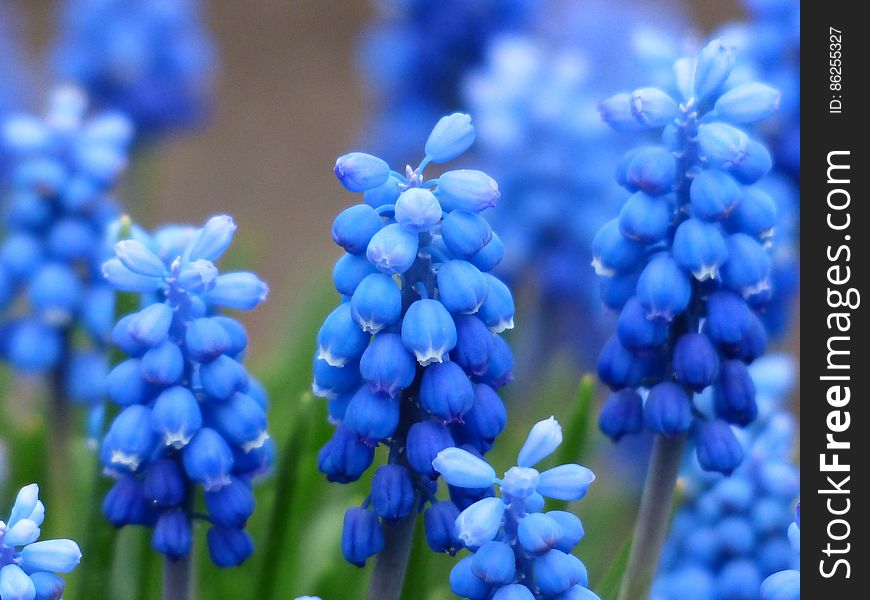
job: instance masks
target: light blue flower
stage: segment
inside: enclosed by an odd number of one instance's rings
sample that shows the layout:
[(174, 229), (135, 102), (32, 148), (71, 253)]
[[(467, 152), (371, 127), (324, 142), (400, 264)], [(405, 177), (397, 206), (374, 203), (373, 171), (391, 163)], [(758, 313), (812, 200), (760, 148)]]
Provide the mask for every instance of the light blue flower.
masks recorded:
[(77, 544), (71, 540), (65, 539), (38, 541), (45, 514), (45, 507), (38, 497), (39, 487), (35, 484), (30, 484), (19, 491), (8, 520), (0, 523), (0, 596), (5, 600), (32, 600), (39, 598), (59, 600), (66, 584), (56, 573), (70, 573), (80, 562), (82, 555)]
[(104, 282), (98, 267), (111, 254), (110, 227), (119, 215), (113, 192), (125, 169), (133, 131), (131, 122), (121, 114), (107, 112), (88, 114), (88, 99), (79, 88), (63, 87), (52, 91), (44, 117), (20, 113), (2, 119), (0, 138), (10, 169), (3, 218), (4, 235), (0, 245), (0, 307), (3, 311), (0, 341), (0, 354), (17, 372), (42, 373), (57, 369), (60, 394), (68, 401), (88, 405), (97, 431), (105, 378), (106, 352), (114, 306), (114, 293)]
[(553, 417), (534, 425), (521, 450), (517, 466), (510, 468), (501, 479), (495, 478), (494, 470), (484, 460), (461, 448), (447, 448), (438, 453), (431, 464), (451, 486), (474, 489), (491, 485), (493, 481), (500, 487), (501, 496), (481, 499), (464, 509), (455, 519), (455, 538), (474, 553), (454, 566), (450, 579), (453, 592), (465, 598), (485, 598), (494, 593), (496, 598), (538, 598), (544, 600), (568, 597), (583, 592), (590, 600), (598, 597), (587, 589), (588, 581), (585, 565), (570, 552), (585, 534), (577, 516), (563, 511), (542, 512), (545, 497), (562, 500), (577, 500), (583, 497), (595, 477), (590, 470), (579, 465), (561, 465), (540, 472), (533, 467), (555, 451), (562, 441), (561, 427)]

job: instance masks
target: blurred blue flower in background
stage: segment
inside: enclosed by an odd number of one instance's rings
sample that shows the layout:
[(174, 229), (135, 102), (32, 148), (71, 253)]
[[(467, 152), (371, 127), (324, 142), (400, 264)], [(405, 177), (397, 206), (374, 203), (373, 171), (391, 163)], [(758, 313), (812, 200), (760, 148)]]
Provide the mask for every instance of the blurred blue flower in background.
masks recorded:
[(552, 417), (534, 425), (518, 455), (517, 466), (510, 468), (500, 480), (491, 466), (476, 455), (461, 448), (447, 448), (438, 453), (432, 465), (451, 486), (470, 489), (488, 488), (497, 484), (502, 496), (481, 499), (464, 509), (455, 519), (455, 532), (460, 542), (473, 553), (460, 560), (449, 575), (452, 591), (462, 597), (477, 600), (492, 598), (499, 600), (597, 600), (597, 596), (588, 589), (588, 575), (585, 565), (570, 552), (585, 534), (579, 519), (571, 513), (559, 510), (543, 512), (546, 497), (567, 502), (582, 499), (595, 478), (591, 470), (576, 464), (561, 465), (540, 471), (533, 467), (553, 453), (562, 442), (562, 426)]
[(19, 491), (10, 515), (6, 522), (0, 521), (0, 597), (4, 600), (60, 600), (66, 583), (57, 573), (68, 573), (76, 568), (82, 556), (78, 544), (68, 539), (38, 541), (46, 510), (42, 502), (38, 499), (39, 489), (36, 484), (30, 484)]
[[(458, 112), (440, 119), (426, 140), (424, 161), (415, 169), (408, 166), (403, 174), (391, 170), (383, 159), (357, 152), (338, 157), (334, 174), (350, 192), (364, 192), (364, 201), (339, 213), (332, 228), (333, 240), (346, 251), (333, 271), (334, 283), (343, 300), (321, 326), (314, 364), (314, 394), (328, 399), (330, 417), (337, 429), (319, 455), (319, 468), (330, 480), (345, 483), (357, 480), (373, 462), (377, 445), (389, 447), (389, 461), (374, 473), (371, 494), (361, 508), (351, 508), (345, 518), (342, 546), (346, 559), (359, 566), (384, 546), (379, 519), (388, 522), (416, 514), (435, 495), (437, 474), (430, 464), (439, 451), (459, 444), (476, 453), (485, 453), (506, 424), (507, 412), (496, 390), (512, 379), (513, 355), (500, 334), (513, 326), (513, 298), (506, 285), (490, 273), (504, 254), (501, 241), (480, 213), (495, 205), (500, 196), (496, 181), (477, 170), (449, 170), (430, 180), (423, 174), (427, 165), (447, 163), (467, 150), (475, 138), (470, 116)], [(466, 506), (493, 492), (489, 485), (477, 491), (450, 487), (451, 502), (436, 502), (425, 514), (428, 541), (435, 551), (455, 552), (459, 545), (447, 524)]]
[(139, 137), (151, 138), (168, 130), (199, 124), (210, 110), (215, 51), (212, 40), (205, 27), (201, 2), (197, 0), (66, 0), (60, 19), (58, 40), (53, 52), (55, 66), (60, 78), (83, 86), (98, 106), (124, 111), (133, 120)]
[(598, 100), (610, 90), (643, 77), (657, 81), (668, 81), (672, 63), (679, 55), (678, 39), (685, 19), (667, 3), (606, 2), (591, 0), (581, 2), (547, 2), (539, 24), (529, 24), (524, 32), (497, 36), (488, 45), (484, 61), (466, 75), (463, 84), (464, 96), (478, 123), (478, 156), (491, 174), (498, 179), (505, 198), (489, 217), (504, 239), (507, 253), (497, 271), (523, 292), (524, 308), (537, 308), (529, 334), (534, 336), (523, 355), (544, 361), (557, 350), (567, 348), (580, 362), (588, 362), (599, 347), (611, 325), (600, 300), (592, 270), (586, 266), (592, 261), (590, 246), (594, 234), (619, 208), (627, 195), (612, 180), (613, 167), (629, 142), (602, 123), (597, 111)]
[[(800, 566), (798, 557), (795, 569), (787, 569), (770, 575), (762, 582), (761, 591), (761, 600), (800, 600)], [(788, 528), (788, 538), (793, 550), (799, 557), (800, 551), (800, 503), (798, 503), (795, 513), (795, 520)]]
[(3, 143), (10, 157), (10, 184), (3, 217), (4, 235), (0, 248), (0, 307), (6, 310), (0, 333), (2, 355), (19, 373), (42, 373), (55, 368), (61, 395), (94, 406), (102, 402), (107, 360), (105, 350), (111, 328), (114, 294), (100, 274), (100, 267), (112, 248), (106, 243), (109, 225), (117, 218), (118, 210), (112, 192), (127, 164), (127, 149), (133, 134), (131, 122), (118, 113), (106, 112), (87, 117), (87, 99), (78, 88), (59, 88), (51, 95), (44, 118), (22, 114), (9, 117), (2, 126)]
[[(243, 528), (254, 509), (252, 480), (270, 468), (275, 450), (266, 426), (267, 397), (262, 386), (248, 374), (242, 363), (249, 339), (241, 322), (221, 314), (221, 309), (250, 310), (266, 299), (268, 286), (251, 272), (219, 273), (215, 263), (232, 243), (236, 225), (228, 215), (211, 217), (202, 228), (168, 226), (149, 236), (136, 229), (132, 238), (116, 243), (116, 257), (102, 265), (107, 281), (119, 291), (142, 293), (142, 309), (119, 320), (112, 331), (112, 342), (129, 357), (107, 375), (107, 395), (122, 408), (103, 439), (100, 458), (107, 471), (118, 480), (103, 502), (104, 515), (116, 526), (139, 524), (153, 527), (152, 547), (174, 560), (191, 553), (193, 518), (203, 518), (211, 524), (206, 538), (213, 563), (222, 567), (237, 566), (253, 552), (253, 542)], [(207, 516), (199, 517), (194, 511), (194, 491), (197, 486), (203, 489)]]
[(766, 140), (772, 150), (774, 161), (774, 170), (771, 176), (762, 184), (777, 204), (777, 243), (771, 254), (772, 297), (762, 318), (770, 334), (776, 336), (785, 334), (789, 321), (791, 300), (796, 296), (799, 284), (799, 270), (797, 245), (799, 220), (800, 116), (800, 0), (743, 0), (750, 18), (745, 22), (728, 24), (720, 30), (720, 34), (738, 49), (741, 59), (725, 86), (731, 88), (756, 79), (767, 81), (782, 92), (778, 110), (767, 119), (757, 125), (758, 134)]
[(776, 168), (789, 175), (795, 182), (799, 182), (800, 148), (800, 0), (742, 0), (749, 15), (745, 22), (728, 24), (720, 30), (720, 34), (736, 46), (741, 54), (741, 64), (734, 72), (729, 85), (760, 79), (769, 82), (783, 93), (779, 109), (769, 120), (760, 125), (760, 133), (769, 143), (775, 158)]
[[(737, 126), (762, 120), (778, 108), (780, 92), (764, 83), (748, 82), (726, 90), (725, 84), (735, 67), (736, 49), (721, 37), (704, 46), (695, 58), (682, 58), (674, 64), (674, 81), (663, 89), (650, 87), (616, 95), (600, 103), (602, 118), (616, 130), (629, 132), (662, 131), (662, 145), (640, 146), (625, 154), (617, 169), (617, 181), (631, 193), (617, 216), (602, 227), (593, 240), (593, 267), (600, 278), (604, 303), (620, 313), (615, 333), (599, 355), (598, 375), (613, 390), (600, 415), (600, 428), (615, 440), (644, 428), (671, 438), (693, 430), (700, 464), (707, 470), (729, 473), (742, 461), (742, 451), (731, 426), (747, 426), (758, 414), (753, 381), (746, 365), (763, 354), (768, 339), (758, 313), (764, 311), (771, 295), (769, 247), (773, 244), (777, 220), (775, 200), (757, 183), (771, 170), (772, 160), (766, 147)], [(709, 411), (703, 412), (693, 398), (712, 385), (715, 399)]]
[[(786, 405), (795, 377), (793, 360), (782, 355), (772, 355), (757, 360), (750, 368), (757, 390), (760, 418), (740, 435), (748, 458), (728, 477), (704, 472), (695, 460), (690, 460), (682, 475), (683, 503), (674, 517), (651, 600), (756, 600), (762, 580), (776, 572), (797, 567), (797, 558), (785, 534), (793, 515), (793, 501), (799, 490), (799, 470), (793, 463), (796, 424)], [(764, 600), (787, 600), (791, 596), (763, 596)]]
[[(10, 112), (19, 109), (25, 104), (24, 100), (29, 96), (30, 84), (21, 50), (20, 20), (14, 5), (3, 3), (0, 7), (0, 122), (4, 121)], [(6, 159), (6, 149), (0, 146), (0, 184), (5, 183)]]
[(359, 55), (363, 81), (377, 108), (377, 112), (366, 127), (365, 138), (376, 154), (391, 163), (404, 160), (418, 150), (417, 143), (428, 134), (428, 126), (442, 115), (461, 108), (461, 81), (467, 70), (482, 59), (488, 40), (500, 32), (516, 29), (533, 19), (543, 0), (443, 0), (436, 2), (425, 0), (375, 0), (379, 17), (363, 34)]

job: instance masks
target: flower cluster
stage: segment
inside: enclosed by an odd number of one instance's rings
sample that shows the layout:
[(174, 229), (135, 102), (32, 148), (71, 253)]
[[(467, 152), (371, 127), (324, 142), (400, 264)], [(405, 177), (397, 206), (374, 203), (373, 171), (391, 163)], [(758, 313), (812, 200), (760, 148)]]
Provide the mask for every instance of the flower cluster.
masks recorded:
[(776, 115), (761, 126), (761, 133), (770, 143), (776, 159), (777, 169), (784, 171), (797, 182), (799, 178), (800, 154), (800, 0), (742, 0), (749, 17), (745, 23), (731, 24), (722, 29), (721, 35), (732, 41), (747, 58), (730, 83), (736, 83), (762, 77), (782, 91), (782, 101)]
[[(506, 424), (507, 412), (496, 391), (512, 378), (513, 357), (507, 344), (498, 334), (513, 326), (513, 299), (506, 285), (489, 273), (502, 258), (502, 244), (480, 213), (495, 204), (499, 196), (497, 184), (485, 172), (454, 169), (428, 181), (423, 174), (426, 165), (445, 163), (465, 151), (473, 142), (474, 132), (469, 115), (456, 113), (439, 120), (425, 144), (425, 158), (417, 168), (408, 167), (404, 176), (391, 170), (383, 160), (360, 152), (339, 157), (334, 170), (341, 183), (351, 192), (364, 192), (365, 201), (340, 212), (333, 225), (333, 240), (346, 251), (334, 267), (334, 285), (344, 300), (327, 318), (319, 331), (314, 366), (314, 394), (329, 399), (329, 415), (338, 428), (319, 456), (319, 468), (332, 482), (355, 482), (373, 462), (376, 445), (383, 444), (390, 448), (389, 462), (375, 471), (370, 498), (362, 508), (351, 508), (346, 515), (343, 542), (345, 558), (360, 565), (384, 543), (378, 519), (394, 520), (416, 513), (419, 499), (433, 496), (437, 476), (430, 463), (441, 449), (463, 444), (477, 453), (487, 452)], [(427, 527), (470, 503), (492, 490), (470, 491), (451, 488), (453, 503), (439, 502), (427, 511)], [(450, 538), (437, 547), (442, 551), (455, 548)]]
[(795, 558), (784, 533), (791, 519), (793, 500), (799, 489), (799, 472), (790, 459), (794, 448), (795, 420), (783, 409), (794, 375), (791, 361), (778, 355), (761, 358), (750, 367), (758, 388), (758, 398), (762, 416), (743, 434), (748, 458), (728, 477), (704, 472), (692, 461), (682, 476), (684, 501), (675, 517), (651, 597), (652, 600), (756, 600), (762, 579), (776, 572), (794, 567)]
[[(251, 310), (266, 298), (268, 287), (251, 272), (218, 273), (215, 263), (231, 243), (236, 226), (229, 216), (214, 216), (201, 228), (169, 226), (149, 237), (141, 231), (115, 245), (116, 257), (102, 265), (107, 280), (119, 291), (142, 293), (143, 309), (119, 319), (112, 332), (112, 342), (130, 357), (116, 366), (107, 377), (108, 396), (122, 408), (103, 440), (100, 457), (108, 472), (118, 479), (102, 505), (106, 516), (114, 525), (143, 524), (154, 527), (152, 547), (174, 560), (190, 553), (192, 540), (192, 518), (202, 518), (211, 524), (207, 537), (211, 558), (219, 567), (234, 566), (245, 560), (254, 549), (244, 526), (254, 507), (252, 479), (270, 466), (274, 452), (266, 421), (267, 399), (262, 386), (249, 376), (242, 362), (249, 337), (239, 321), (220, 314), (220, 309)], [(193, 513), (195, 485), (203, 488), (207, 516)]]
[[(607, 336), (612, 324), (603, 315), (592, 271), (578, 273), (576, 264), (592, 261), (590, 245), (595, 233), (621, 206), (625, 195), (612, 179), (612, 166), (628, 146), (597, 116), (596, 103), (607, 90), (630, 83), (643, 73), (655, 80), (667, 73), (678, 55), (670, 33), (682, 23), (681, 15), (656, 2), (604, 2), (600, 0), (584, 0), (566, 3), (548, 2), (548, 19), (558, 23), (526, 33), (501, 35), (489, 42), (483, 63), (464, 78), (464, 95), (477, 123), (479, 157), (499, 183), (505, 199), (489, 217), (503, 238), (508, 252), (497, 271), (531, 299), (529, 309), (535, 309), (535, 348), (523, 350), (543, 360), (564, 347), (585, 361), (594, 356)], [(616, 56), (614, 46), (624, 49)], [(583, 327), (584, 336), (575, 335)]]
[(484, 498), (465, 508), (455, 520), (455, 532), (462, 544), (473, 553), (457, 563), (450, 575), (451, 589), (459, 596), (473, 600), (594, 600), (599, 598), (588, 589), (587, 567), (570, 552), (584, 536), (584, 529), (578, 517), (566, 511), (543, 511), (546, 497), (569, 502), (583, 498), (595, 476), (589, 469), (575, 464), (561, 465), (540, 472), (533, 467), (554, 452), (562, 441), (562, 431), (557, 421), (551, 417), (534, 425), (518, 455), (517, 466), (510, 468), (500, 480), (491, 466), (476, 455), (460, 448), (448, 448), (439, 452), (432, 464), (450, 486), (468, 489), (488, 488), (497, 483), (502, 496)]
[(79, 563), (82, 555), (78, 546), (74, 541), (66, 539), (39, 541), (40, 531), (45, 515), (45, 507), (38, 497), (39, 487), (35, 484), (30, 484), (19, 491), (7, 522), (0, 521), (0, 597), (4, 600), (60, 600), (66, 583), (57, 573), (70, 573)]
[[(614, 439), (646, 428), (660, 435), (675, 436), (693, 430), (700, 464), (707, 470), (729, 473), (741, 462), (743, 453), (731, 425), (747, 426), (757, 414), (754, 384), (746, 366), (765, 352), (766, 332), (758, 315), (771, 296), (769, 247), (776, 222), (776, 204), (757, 183), (771, 169), (771, 157), (765, 146), (737, 126), (762, 120), (777, 108), (780, 92), (762, 83), (750, 82), (725, 90), (735, 65), (735, 49), (719, 38), (706, 45), (695, 58), (682, 58), (674, 64), (675, 83), (672, 90), (645, 88), (617, 95), (599, 104), (603, 119), (619, 131), (662, 130), (662, 145), (643, 146), (626, 153), (617, 170), (617, 181), (632, 193), (616, 217), (601, 228), (593, 240), (593, 267), (600, 277), (605, 305), (620, 312), (616, 334), (605, 344), (598, 361), (598, 376), (613, 390), (600, 415), (601, 429)], [(713, 409), (704, 411), (694, 399), (709, 386), (714, 389)]]
[(460, 95), (462, 78), (470, 68), (480, 62), (488, 40), (502, 32), (517, 29), (536, 15), (543, 0), (442, 0), (436, 3), (425, 0), (410, 0), (399, 2), (377, 2), (380, 8), (378, 20), (364, 33), (359, 54), (366, 83), (378, 106), (378, 111), (369, 127), (367, 139), (376, 144), (376, 151), (389, 161), (403, 159), (416, 150), (416, 143), (429, 132), (425, 128), (444, 113), (462, 105)]
[[(796, 569), (788, 569), (772, 574), (762, 582), (761, 591), (761, 600), (800, 600), (800, 572), (798, 559)], [(800, 504), (798, 504), (795, 513), (795, 520), (788, 528), (788, 537), (792, 548), (799, 556), (800, 550)]]
[(140, 135), (155, 135), (167, 129), (194, 124), (201, 120), (208, 109), (210, 84), (214, 60), (213, 44), (203, 24), (199, 0), (67, 0), (61, 17), (61, 36), (54, 51), (54, 58), (60, 77), (83, 86), (99, 105), (123, 111), (132, 118)]
[(791, 314), (791, 301), (797, 293), (799, 276), (798, 249), (800, 141), (800, 0), (744, 0), (749, 17), (748, 21), (726, 25), (721, 31), (721, 35), (735, 45), (743, 58), (726, 84), (729, 89), (759, 78), (771, 83), (782, 92), (779, 108), (771, 117), (758, 125), (758, 134), (770, 144), (774, 159), (773, 176), (765, 179), (764, 185), (777, 204), (777, 243), (771, 254), (772, 296), (762, 317), (769, 333), (773, 336), (785, 333)]
[(111, 193), (127, 163), (127, 148), (133, 134), (130, 122), (121, 115), (106, 112), (86, 119), (87, 99), (77, 88), (59, 88), (51, 97), (44, 118), (27, 115), (10, 116), (3, 125), (3, 141), (12, 161), (10, 168), (11, 186), (4, 216), (5, 238), (0, 246), (0, 306), (9, 313), (0, 333), (0, 351), (17, 371), (40, 372), (59, 368), (69, 398), (94, 405), (102, 400), (105, 375), (107, 369), (105, 348), (112, 325), (114, 294), (100, 274), (100, 266), (110, 253), (110, 246), (105, 243), (110, 225), (117, 217), (117, 207)]
[[(8, 113), (22, 104), (22, 98), (28, 95), (28, 80), (25, 75), (21, 58), (21, 29), (16, 7), (8, 3), (4, 3), (0, 8), (0, 123), (4, 120)], [(3, 177), (5, 171), (5, 149), (0, 146), (0, 183), (4, 182)]]

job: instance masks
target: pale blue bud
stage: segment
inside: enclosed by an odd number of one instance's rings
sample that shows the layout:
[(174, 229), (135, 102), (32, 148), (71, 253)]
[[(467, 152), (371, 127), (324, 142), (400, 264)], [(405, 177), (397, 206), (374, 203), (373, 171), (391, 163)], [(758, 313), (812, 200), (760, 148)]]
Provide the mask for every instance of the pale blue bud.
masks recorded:
[(361, 152), (353, 152), (339, 157), (336, 161), (334, 168), (334, 173), (345, 188), (352, 192), (363, 192), (381, 185), (385, 183), (389, 177), (390, 173), (389, 165), (381, 159)]
[(395, 206), (395, 219), (397, 223), (409, 231), (415, 233), (421, 233), (431, 230), (442, 218), (442, 209), (438, 200), (431, 191), (421, 188), (410, 188), (402, 193), (396, 201)]
[(736, 49), (721, 38), (710, 41), (702, 50), (698, 56), (694, 76), (694, 95), (697, 101), (703, 101), (717, 93), (730, 75), (736, 62)]
[(254, 308), (260, 303), (266, 300), (269, 290), (268, 285), (251, 272), (235, 272), (221, 275), (215, 279), (214, 287), (205, 294), (204, 298), (209, 303), (237, 310), (250, 310)]
[(213, 262), (220, 258), (232, 242), (237, 226), (229, 215), (218, 215), (210, 218), (198, 233), (185, 258), (189, 261), (205, 260)]
[(455, 113), (442, 117), (437, 123), (430, 134), (425, 145), (425, 153), (427, 158), (434, 163), (443, 163), (453, 159), (467, 150), (474, 141), (475, 134), (470, 115), (463, 113)]
[(539, 462), (553, 453), (563, 441), (561, 425), (552, 416), (548, 419), (540, 421), (533, 426), (518, 455), (517, 465), (521, 467), (532, 467)]
[(566, 464), (549, 469), (541, 473), (537, 489), (543, 496), (559, 500), (574, 501), (584, 497), (590, 484), (594, 481), (595, 477), (590, 469), (575, 464)]
[(714, 110), (718, 118), (734, 123), (749, 123), (765, 119), (778, 109), (781, 96), (779, 90), (759, 82), (749, 82), (733, 88), (722, 95), (715, 103)]
[(166, 266), (162, 260), (142, 243), (133, 239), (129, 239), (118, 242), (115, 246), (115, 252), (117, 257), (125, 267), (137, 274), (152, 277), (162, 277), (166, 271)]
[(446, 172), (439, 176), (436, 193), (445, 211), (450, 211), (458, 209), (470, 211), (476, 213), (495, 206), (501, 195), (497, 182), (486, 173), (476, 170), (454, 170)]
[(474, 549), (494, 539), (497, 535), (501, 526), (505, 510), (505, 504), (500, 498), (490, 497), (476, 502), (461, 512), (456, 521), (456, 534), (460, 541), (467, 547)]
[(643, 88), (633, 91), (630, 98), (631, 106), (631, 112), (640, 124), (648, 128), (658, 128), (663, 127), (675, 119), (678, 113), (677, 103), (665, 92), (656, 88)]

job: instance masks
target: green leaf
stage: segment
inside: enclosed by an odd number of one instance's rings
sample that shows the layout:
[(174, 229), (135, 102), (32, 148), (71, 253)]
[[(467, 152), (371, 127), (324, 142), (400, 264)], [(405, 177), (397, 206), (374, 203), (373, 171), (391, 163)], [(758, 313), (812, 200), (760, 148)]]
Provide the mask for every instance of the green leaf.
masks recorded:
[(255, 597), (266, 599), (274, 597), (277, 586), (277, 577), (281, 571), (282, 552), (294, 513), (299, 513), (296, 490), (303, 461), (309, 458), (309, 453), (304, 451), (308, 446), (314, 430), (316, 410), (315, 399), (307, 392), (301, 400), (302, 406), (297, 412), (294, 428), (281, 453), (274, 481), (274, 500), (264, 543), (262, 548), (263, 558), (257, 583)]
[(597, 593), (601, 600), (617, 600), (621, 581), (627, 568), (632, 542), (632, 538), (628, 538), (618, 552), (611, 563), (610, 569), (606, 572), (597, 588)]
[(563, 424), (564, 439), (558, 454), (559, 464), (578, 463), (584, 460), (593, 430), (590, 426), (594, 405), (596, 382), (595, 378), (590, 374), (586, 374), (582, 378), (576, 392), (574, 406), (567, 424)]

